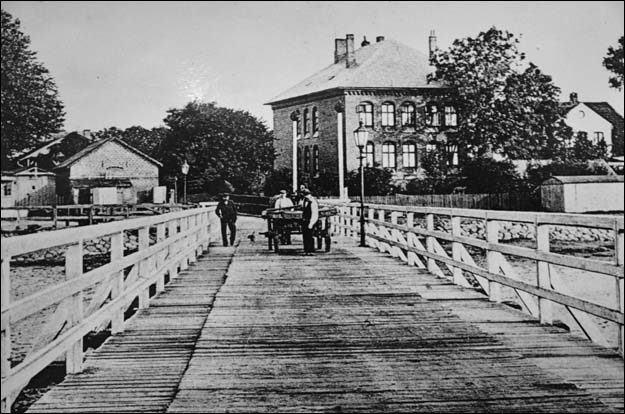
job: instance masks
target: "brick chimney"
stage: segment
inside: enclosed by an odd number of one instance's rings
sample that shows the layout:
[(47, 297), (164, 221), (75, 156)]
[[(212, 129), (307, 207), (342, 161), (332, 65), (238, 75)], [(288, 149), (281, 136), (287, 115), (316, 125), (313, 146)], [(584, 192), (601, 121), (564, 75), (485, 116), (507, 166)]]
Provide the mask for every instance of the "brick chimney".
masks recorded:
[(429, 55), (430, 59), (431, 59), (434, 53), (437, 48), (437, 39), (434, 30), (430, 30), (430, 35), (428, 39), (429, 43)]
[(376, 43), (379, 42), (385, 41), (383, 40), (385, 39), (384, 36), (377, 36), (376, 39)]
[(578, 102), (578, 94), (576, 92), (572, 92), (571, 94), (570, 92), (570, 102), (573, 104), (577, 104)]
[(346, 56), (347, 52), (346, 39), (338, 39), (338, 37), (335, 41), (334, 62), (336, 64)]
[(346, 34), (346, 67), (349, 68), (355, 66), (356, 64), (354, 52), (354, 35), (352, 34)]

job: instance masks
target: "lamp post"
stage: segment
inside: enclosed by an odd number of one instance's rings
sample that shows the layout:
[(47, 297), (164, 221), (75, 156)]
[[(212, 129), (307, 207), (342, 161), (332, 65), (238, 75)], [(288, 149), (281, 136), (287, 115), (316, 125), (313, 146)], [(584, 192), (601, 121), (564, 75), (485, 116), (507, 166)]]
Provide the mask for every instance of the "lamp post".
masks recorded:
[(359, 150), (359, 159), (360, 177), (361, 181), (360, 186), (360, 234), (360, 247), (366, 247), (365, 238), (365, 230), (364, 207), (364, 177), (363, 150), (368, 140), (368, 132), (361, 120), (359, 127), (353, 131), (355, 143)]
[(186, 160), (185, 160), (181, 167), (181, 171), (184, 177), (184, 181), (183, 200), (184, 204), (187, 204), (187, 175), (189, 171), (189, 165)]

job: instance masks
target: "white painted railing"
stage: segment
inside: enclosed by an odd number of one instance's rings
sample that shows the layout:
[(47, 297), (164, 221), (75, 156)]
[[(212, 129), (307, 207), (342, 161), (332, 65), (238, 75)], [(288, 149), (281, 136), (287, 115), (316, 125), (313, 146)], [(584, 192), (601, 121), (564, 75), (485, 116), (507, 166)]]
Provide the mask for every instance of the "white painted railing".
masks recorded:
[[(65, 355), (67, 373), (81, 372), (83, 362), (83, 337), (92, 331), (104, 328), (110, 323), (112, 334), (124, 331), (124, 312), (137, 299), (139, 309), (149, 307), (150, 287), (155, 287), (156, 292), (164, 291), (165, 281), (175, 279), (180, 269), (184, 270), (208, 247), (209, 239), (210, 214), (215, 206), (210, 206), (155, 216), (8, 238), (4, 238), (1, 245), (2, 307), (1, 332), (2, 412), (9, 412), (12, 402), (23, 387), (38, 373), (56, 359)], [(11, 288), (10, 263), (12, 257), (44, 249), (56, 248), (67, 245), (65, 256), (65, 281), (15, 301), (11, 302)], [(11, 367), (11, 325), (56, 304), (56, 309), (42, 330), (25, 359)], [(83, 274), (83, 240), (110, 237), (110, 262)], [(138, 251), (124, 256), (124, 236), (127, 231), (138, 232)], [(85, 289), (95, 290), (89, 302), (85, 303)], [(150, 243), (150, 229), (156, 234)]]
[[(622, 356), (623, 349), (624, 294), (623, 290), (624, 256), (624, 216), (606, 216), (505, 211), (400, 206), (367, 204), (365, 210), (365, 229), (367, 245), (389, 253), (412, 265), (423, 268), (440, 277), (449, 277), (454, 283), (466, 287), (472, 286), (465, 273), (470, 273), (493, 302), (502, 302), (502, 285), (513, 289), (523, 310), (546, 324), (553, 323), (552, 303), (556, 303), (564, 306), (587, 337), (601, 344), (606, 343), (601, 331), (589, 315), (615, 323), (618, 328), (618, 347)], [(571, 226), (606, 230), (612, 233), (614, 242), (614, 256), (608, 261), (591, 259), (550, 252), (550, 230), (552, 226)], [(612, 307), (589, 300), (576, 297), (566, 282), (555, 270), (555, 266), (591, 272), (612, 277), (614, 281), (613, 287), (616, 298)], [(332, 218), (332, 233), (359, 238), (359, 203), (342, 203), (323, 200), (322, 203), (338, 207), (340, 213)], [(535, 247), (529, 248), (500, 243), (499, 236), (499, 227), (502, 222), (524, 223), (534, 227)], [(536, 261), (536, 276), (533, 284), (522, 280), (503, 254), (525, 260), (530, 259)], [(483, 224), (485, 240), (462, 235), (462, 221), (467, 219), (480, 220)], [(479, 266), (466, 247), (481, 249), (485, 254), (485, 265)], [(451, 232), (435, 229), (435, 218), (450, 220)], [(452, 245), (449, 253), (440, 243)]]

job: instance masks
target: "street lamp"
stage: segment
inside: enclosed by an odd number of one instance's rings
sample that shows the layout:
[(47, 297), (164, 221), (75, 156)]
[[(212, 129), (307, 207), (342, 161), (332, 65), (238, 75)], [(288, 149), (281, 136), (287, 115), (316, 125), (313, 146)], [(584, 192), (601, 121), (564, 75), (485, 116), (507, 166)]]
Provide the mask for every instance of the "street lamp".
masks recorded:
[(185, 160), (181, 167), (181, 171), (184, 176), (184, 188), (183, 192), (184, 198), (183, 197), (184, 203), (185, 204), (187, 204), (187, 175), (189, 171), (189, 165), (186, 160)]
[(369, 134), (367, 129), (363, 126), (363, 122), (361, 120), (359, 127), (353, 131), (355, 143), (359, 150), (359, 163), (361, 183), (360, 184), (361, 189), (360, 200), (360, 247), (366, 247), (365, 238), (365, 230), (364, 207), (364, 169), (363, 158), (364, 160), (363, 150), (367, 143)]

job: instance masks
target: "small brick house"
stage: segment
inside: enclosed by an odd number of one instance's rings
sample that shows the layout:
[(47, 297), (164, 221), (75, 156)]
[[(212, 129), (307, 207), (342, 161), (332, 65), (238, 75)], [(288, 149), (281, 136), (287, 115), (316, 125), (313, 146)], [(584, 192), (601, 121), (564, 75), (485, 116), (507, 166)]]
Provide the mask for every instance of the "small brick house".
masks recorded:
[[(454, 105), (447, 99), (448, 89), (439, 83), (428, 81), (428, 75), (434, 72), (429, 65), (428, 56), (398, 42), (378, 36), (372, 45), (364, 39), (359, 49), (354, 50), (354, 36), (348, 33), (345, 39), (335, 39), (334, 62), (330, 65), (269, 101), (274, 115), (274, 145), (276, 156), (273, 169), (289, 168), (295, 171), (294, 182), (307, 184), (311, 178), (327, 172), (339, 174), (336, 195), (343, 186), (344, 174), (359, 167), (359, 151), (353, 140), (353, 133), (361, 121), (369, 132), (369, 141), (365, 147), (366, 163), (392, 169), (397, 181), (405, 181), (421, 175), (421, 161), (425, 152), (435, 148), (448, 150), (450, 162), (457, 163), (457, 146), (446, 142), (445, 129), (456, 127), (457, 121)], [(437, 47), (433, 31), (429, 39), (430, 53)], [(417, 125), (428, 125), (425, 129)]]
[(57, 174), (56, 185), (58, 194), (69, 198), (75, 203), (91, 203), (91, 190), (95, 188), (108, 188), (115, 187), (117, 191), (117, 204), (127, 203), (131, 204), (151, 201), (153, 187), (159, 186), (159, 169), (162, 164), (121, 140), (113, 138), (96, 141), (62, 162), (53, 170)]

